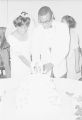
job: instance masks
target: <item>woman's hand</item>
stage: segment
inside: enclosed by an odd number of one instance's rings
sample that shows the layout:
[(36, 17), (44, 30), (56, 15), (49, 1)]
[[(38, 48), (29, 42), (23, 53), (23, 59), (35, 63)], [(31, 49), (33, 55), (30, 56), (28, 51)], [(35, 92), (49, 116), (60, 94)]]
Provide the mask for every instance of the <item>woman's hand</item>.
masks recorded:
[(32, 63), (32, 73), (41, 73), (42, 71), (42, 65), (39, 63)]

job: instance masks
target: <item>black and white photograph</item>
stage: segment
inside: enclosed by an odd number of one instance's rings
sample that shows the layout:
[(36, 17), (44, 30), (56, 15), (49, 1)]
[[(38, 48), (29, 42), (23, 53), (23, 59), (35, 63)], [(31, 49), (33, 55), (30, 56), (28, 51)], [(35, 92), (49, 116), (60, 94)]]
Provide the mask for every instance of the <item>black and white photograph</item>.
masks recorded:
[(0, 0), (0, 120), (82, 120), (82, 13), (81, 15), (82, 9), (82, 0)]

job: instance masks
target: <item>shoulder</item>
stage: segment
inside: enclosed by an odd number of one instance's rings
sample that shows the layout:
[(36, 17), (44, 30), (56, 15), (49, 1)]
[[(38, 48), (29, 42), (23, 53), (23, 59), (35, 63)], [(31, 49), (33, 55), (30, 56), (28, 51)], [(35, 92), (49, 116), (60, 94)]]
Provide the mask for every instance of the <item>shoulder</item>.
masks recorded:
[(15, 31), (9, 34), (6, 34), (6, 38), (7, 40), (14, 37), (14, 35)]
[(62, 28), (67, 27), (68, 28), (67, 24), (64, 23), (59, 21), (54, 21), (53, 24), (57, 27), (61, 27)]
[(57, 29), (55, 30), (61, 33), (62, 34), (64, 34), (67, 33), (65, 34), (69, 33), (69, 29), (67, 25), (67, 24), (57, 21), (53, 21), (55, 22), (53, 23), (55, 28)]
[(10, 35), (6, 36), (7, 42), (8, 42), (10, 46), (15, 46), (16, 43), (17, 45), (17, 41), (14, 35), (11, 33)]
[(13, 37), (12, 33), (11, 35), (10, 33), (7, 37), (6, 35), (7, 42), (10, 43)]

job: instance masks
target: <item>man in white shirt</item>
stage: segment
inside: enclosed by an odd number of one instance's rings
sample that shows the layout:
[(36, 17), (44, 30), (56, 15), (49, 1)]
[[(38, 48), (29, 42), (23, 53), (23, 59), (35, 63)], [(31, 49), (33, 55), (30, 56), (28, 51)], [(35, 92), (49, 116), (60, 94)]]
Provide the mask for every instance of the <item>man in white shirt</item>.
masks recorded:
[[(69, 35), (69, 31), (68, 27), (64, 23), (56, 22), (55, 23), (55, 18), (54, 18), (52, 10), (49, 7), (45, 6), (41, 8), (40, 8), (38, 12), (38, 18), (39, 24), (34, 33), (33, 38), (34, 39), (32, 43), (32, 53), (34, 65), (36, 63), (41, 63), (40, 65), (43, 67), (46, 63), (47, 68), (46, 66), (47, 69), (53, 68), (54, 76), (57, 77), (64, 77), (62, 76), (66, 75), (67, 70), (66, 65), (66, 56), (68, 55), (69, 49), (69, 42), (70, 40)], [(49, 67), (50, 66), (52, 67)]]

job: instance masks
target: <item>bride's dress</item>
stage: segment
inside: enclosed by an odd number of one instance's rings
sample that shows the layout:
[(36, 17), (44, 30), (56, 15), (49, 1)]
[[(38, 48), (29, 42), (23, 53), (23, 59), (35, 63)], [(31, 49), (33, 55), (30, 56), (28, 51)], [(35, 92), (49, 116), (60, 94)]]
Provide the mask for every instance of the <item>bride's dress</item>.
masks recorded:
[(20, 81), (26, 79), (27, 79), (27, 77), (30, 71), (28, 67), (28, 66), (25, 65), (19, 57), (21, 55), (22, 55), (30, 61), (29, 53), (30, 43), (29, 45), (29, 40), (23, 41), (18, 40), (15, 36), (11, 35), (7, 37), (9, 38), (7, 39), (10, 45), (10, 51), (11, 55), (10, 53), (11, 57), (11, 77), (13, 80)]
[[(29, 55), (29, 49), (30, 45), (29, 40), (24, 41), (20, 41), (15, 37), (13, 35), (9, 35), (8, 37), (7, 35), (7, 41), (9, 42), (10, 46), (10, 56), (11, 60), (10, 58), (11, 64), (11, 78), (4, 79), (0, 79), (0, 116), (1, 114), (0, 118), (4, 120), (7, 119), (7, 115), (8, 117), (9, 120), (10, 120), (9, 118), (11, 118), (15, 111), (16, 99), (16, 92), (20, 85), (21, 81), (26, 81), (24, 80), (28, 81), (28, 77), (30, 72), (29, 68), (23, 63), (19, 57), (21, 55), (22, 55), (29, 60), (30, 60)], [(14, 119), (13, 117), (12, 119)]]

